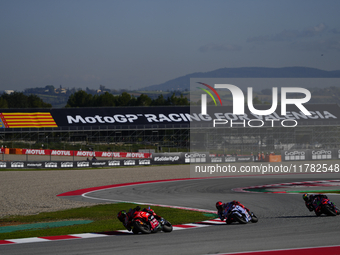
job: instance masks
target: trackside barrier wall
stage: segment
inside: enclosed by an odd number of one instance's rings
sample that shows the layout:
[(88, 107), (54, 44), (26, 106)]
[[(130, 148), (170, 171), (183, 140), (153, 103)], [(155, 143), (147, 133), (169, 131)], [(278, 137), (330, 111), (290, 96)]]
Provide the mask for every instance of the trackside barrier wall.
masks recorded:
[(45, 161), (41, 162), (35, 161), (0, 161), (0, 168), (75, 168), (98, 167), (108, 167), (131, 166), (141, 166), (165, 164), (173, 164), (206, 163), (217, 163), (240, 162), (249, 162), (254, 161), (254, 156), (228, 156), (210, 157), (208, 153), (191, 153), (153, 153), (150, 158), (132, 159), (117, 159), (107, 160), (85, 161)]
[(118, 158), (149, 158), (151, 155), (151, 153), (137, 152), (116, 152), (94, 151), (84, 151), (62, 150), (52, 150), (46, 149), (48, 150), (40, 149), (9, 149), (13, 151), (11, 152), (10, 150), (10, 154), (15, 154), (36, 155), (41, 155), (62, 156), (70, 156), (89, 157), (93, 157), (93, 156), (97, 157)]
[(124, 166), (147, 165), (151, 165), (151, 159), (120, 159), (118, 160), (103, 160), (91, 161), (46, 161), (42, 162), (24, 161), (0, 161), (0, 168), (76, 168), (99, 167), (113, 167)]
[[(244, 162), (254, 162), (254, 156), (211, 156), (207, 153), (193, 153), (189, 152), (187, 153), (153, 153), (150, 158), (145, 158), (133, 159), (135, 158), (125, 159), (99, 160), (93, 161), (45, 161), (41, 162), (35, 161), (0, 161), (0, 168), (75, 168), (98, 167), (106, 167), (133, 166), (169, 164), (211, 163), (221, 163)], [(284, 161), (303, 161), (340, 159), (340, 149), (331, 149), (329, 150), (295, 150), (283, 151), (281, 156), (279, 155), (272, 155), (268, 156), (268, 162), (279, 162), (280, 157)]]

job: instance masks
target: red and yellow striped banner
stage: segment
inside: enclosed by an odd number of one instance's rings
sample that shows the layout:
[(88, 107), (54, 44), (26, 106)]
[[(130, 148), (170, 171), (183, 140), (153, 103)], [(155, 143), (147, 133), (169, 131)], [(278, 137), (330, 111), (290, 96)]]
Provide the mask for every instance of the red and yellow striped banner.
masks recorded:
[(0, 128), (33, 128), (54, 127), (58, 127), (56, 123), (51, 114), (52, 113), (46, 112), (34, 112), (30, 113), (22, 112), (16, 112), (14, 113), (0, 113), (1, 123), (0, 124)]

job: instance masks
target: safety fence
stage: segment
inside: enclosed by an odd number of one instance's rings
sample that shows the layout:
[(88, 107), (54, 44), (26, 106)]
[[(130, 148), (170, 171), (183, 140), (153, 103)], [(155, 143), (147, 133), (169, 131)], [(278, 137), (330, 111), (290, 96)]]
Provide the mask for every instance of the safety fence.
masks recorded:
[[(260, 161), (256, 156), (250, 155), (222, 155), (210, 154), (207, 152), (196, 152), (160, 153), (132, 153), (130, 154), (120, 153), (120, 158), (109, 158), (105, 160), (98, 160), (94, 157), (91, 159), (87, 158), (86, 160), (69, 160), (31, 161), (0, 161), (0, 168), (76, 168), (99, 167), (139, 166), (170, 164), (210, 163), (215, 163), (252, 162), (256, 161), (273, 162), (290, 161), (301, 161), (324, 160), (329, 160), (340, 159), (340, 150), (336, 149), (332, 149), (328, 150), (292, 150), (282, 151), (282, 155), (267, 155)], [(90, 152), (94, 154), (88, 156), (96, 155), (101, 155), (96, 152)], [(130, 156), (130, 158), (125, 158), (122, 156)], [(82, 156), (87, 156), (85, 152)], [(73, 156), (71, 154), (67, 156)]]

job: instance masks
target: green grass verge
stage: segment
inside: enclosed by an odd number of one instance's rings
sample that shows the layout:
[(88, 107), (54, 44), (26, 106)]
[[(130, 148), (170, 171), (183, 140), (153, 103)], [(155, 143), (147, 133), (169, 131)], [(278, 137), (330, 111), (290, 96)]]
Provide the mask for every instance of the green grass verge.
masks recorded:
[[(20, 238), (37, 237), (51, 236), (71, 234), (104, 232), (125, 229), (121, 222), (115, 217), (120, 210), (128, 210), (137, 206), (136, 204), (122, 203), (115, 204), (97, 205), (89, 207), (85, 207), (54, 212), (41, 213), (37, 215), (23, 216), (13, 216), (0, 219), (0, 227), (10, 224), (24, 224), (61, 221), (66, 220), (91, 220), (94, 222), (87, 224), (43, 229), (25, 230), (7, 233), (0, 233), (0, 240)], [(153, 206), (151, 208), (159, 215), (170, 221), (173, 225), (196, 222), (216, 218), (217, 215), (193, 211)], [(142, 209), (147, 205), (140, 205)]]

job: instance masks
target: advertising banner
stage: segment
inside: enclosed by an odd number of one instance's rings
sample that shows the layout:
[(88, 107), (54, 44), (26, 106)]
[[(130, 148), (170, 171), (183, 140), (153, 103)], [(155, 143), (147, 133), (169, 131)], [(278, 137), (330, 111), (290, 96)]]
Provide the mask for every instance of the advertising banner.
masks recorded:
[(232, 162), (236, 162), (237, 158), (236, 156), (226, 156), (225, 158), (225, 162), (231, 163)]
[(123, 165), (121, 164), (121, 160), (108, 160), (108, 166), (111, 167), (115, 167)]
[(307, 150), (290, 150), (288, 151), (282, 151), (281, 153), (282, 161), (303, 161), (307, 160)]
[(61, 168), (71, 168), (75, 167), (75, 162), (71, 161), (63, 161), (65, 162), (61, 162), (60, 165)]
[(108, 161), (90, 161), (90, 166), (93, 167), (106, 167), (108, 165), (107, 162)]
[(340, 150), (336, 149), (309, 149), (307, 150), (296, 150), (282, 151), (281, 157), (282, 156), (282, 161), (298, 161), (303, 160), (301, 161), (310, 160), (322, 160), (339, 159), (339, 152)]
[(32, 162), (28, 161), (30, 162), (25, 162), (25, 168), (45, 168), (45, 163), (43, 162)]
[(151, 157), (151, 153), (136, 152), (113, 152), (91, 151), (83, 151), (61, 150), (54, 150), (34, 149), (22, 149), (22, 154), (31, 155), (41, 155), (62, 156), (71, 156), (92, 157), (98, 157), (119, 158), (149, 158)]
[[(186, 163), (205, 163), (210, 161), (209, 153), (207, 152), (187, 152), (189, 153), (184, 153), (185, 164)], [(213, 158), (216, 159), (218, 158)]]
[(86, 167), (90, 167), (90, 161), (77, 161), (76, 163), (76, 167), (81, 168)]
[[(336, 104), (308, 104), (307, 108), (310, 115), (307, 115), (294, 105), (286, 104), (286, 114), (281, 114), (279, 106), (269, 114), (263, 116), (252, 112), (247, 107), (242, 114), (233, 113), (233, 106), (220, 104), (215, 107), (208, 107), (206, 114), (202, 114), (202, 106), (173, 106), (169, 107), (165, 106), (153, 107), (115, 107), (93, 108), (71, 108), (39, 109), (39, 112), (35, 112), (30, 109), (1, 109), (0, 116), (3, 123), (0, 128), (11, 129), (19, 128), (23, 130), (30, 128), (43, 128), (47, 129), (74, 128), (80, 127), (84, 130), (103, 127), (115, 129), (126, 128), (142, 128), (148, 126), (164, 128), (204, 126), (210, 127), (215, 126), (222, 127), (229, 127), (236, 123), (240, 127), (240, 123), (246, 127), (271, 126), (290, 126), (298, 123), (298, 126), (305, 125), (312, 123), (318, 125), (336, 123), (340, 121), (340, 106)], [(257, 111), (264, 111), (269, 107), (265, 105), (256, 105)], [(22, 119), (20, 125), (13, 121), (13, 115), (18, 119)]]
[(254, 156), (250, 156), (244, 155), (246, 156), (236, 156), (237, 163), (238, 162), (253, 162), (254, 160)]
[(153, 153), (152, 156), (151, 163), (154, 164), (184, 164), (185, 162), (183, 153)]
[(316, 150), (308, 150), (308, 159), (315, 160), (322, 160), (331, 159), (335, 159), (336, 157), (335, 151), (331, 149), (320, 149)]

